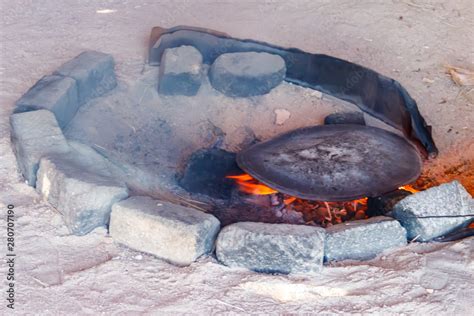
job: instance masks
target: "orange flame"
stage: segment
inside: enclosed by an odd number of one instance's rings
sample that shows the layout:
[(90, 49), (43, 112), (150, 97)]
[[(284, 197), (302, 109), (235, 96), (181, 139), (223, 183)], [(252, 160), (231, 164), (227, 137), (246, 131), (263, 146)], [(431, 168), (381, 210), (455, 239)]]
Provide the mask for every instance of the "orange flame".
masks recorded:
[(368, 201), (368, 198), (366, 197), (364, 198), (359, 199), (352, 201), (357, 204), (367, 205)]
[(234, 179), (238, 185), (241, 191), (249, 194), (260, 195), (270, 195), (279, 192), (263, 184), (257, 182), (254, 178), (247, 174), (242, 174), (240, 175), (232, 176), (228, 176), (225, 178)]
[[(269, 195), (274, 194), (279, 192), (261, 183), (248, 174), (239, 174), (241, 175), (226, 176), (226, 178), (235, 180), (238, 186), (240, 191), (248, 194), (261, 195)], [(366, 206), (368, 201), (367, 197), (351, 201), (354, 203), (354, 208), (357, 209), (357, 206), (360, 205)], [(410, 185), (406, 185), (398, 188), (414, 193), (418, 192), (420, 191), (414, 188)], [(294, 202), (298, 198), (290, 196), (283, 201), (285, 205), (289, 205)]]
[(400, 190), (404, 190), (409, 192), (414, 193), (420, 192), (421, 191), (416, 189), (412, 186), (410, 185), (407, 185), (399, 187)]

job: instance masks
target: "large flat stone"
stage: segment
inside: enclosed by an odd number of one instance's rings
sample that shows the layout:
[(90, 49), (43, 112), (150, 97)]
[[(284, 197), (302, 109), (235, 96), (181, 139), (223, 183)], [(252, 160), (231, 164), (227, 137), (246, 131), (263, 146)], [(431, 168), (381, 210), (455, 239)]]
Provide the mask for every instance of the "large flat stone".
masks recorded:
[(179, 46), (181, 47), (166, 49), (163, 54), (160, 65), (159, 80), (158, 92), (167, 95), (180, 95), (191, 96), (196, 95), (201, 85), (202, 75), (202, 65), (203, 59), (201, 53), (195, 48), (191, 46)]
[(51, 154), (67, 153), (70, 149), (53, 113), (47, 110), (34, 111), (14, 114), (10, 118), (12, 142), (17, 159), (19, 168), (23, 176), (30, 186), (36, 186), (36, 175), (41, 157)]
[(282, 57), (273, 54), (252, 52), (244, 52), (240, 53), (234, 53), (222, 54), (215, 60), (210, 69), (209, 74), (209, 78), (212, 85), (215, 89), (231, 97), (246, 97), (266, 94), (282, 82), (286, 73), (286, 64)]
[(49, 75), (42, 78), (21, 97), (16, 103), (15, 113), (19, 113), (41, 109), (47, 109), (54, 113), (61, 128), (64, 128), (73, 118), (79, 108), (78, 95), (76, 81), (72, 78), (54, 75)]
[(254, 222), (241, 222), (224, 227), (218, 237), (216, 245), (216, 252), (218, 260), (227, 266), (236, 267), (241, 267), (260, 272), (273, 273), (315, 273), (321, 270), (323, 261), (325, 232), (323, 228), (299, 225), (258, 223)]
[(136, 250), (152, 254), (167, 261), (179, 265), (188, 265), (199, 257), (212, 251), (215, 239), (220, 227), (219, 221), (213, 216), (197, 210), (143, 196), (136, 196), (114, 204), (110, 224), (110, 233), (114, 240)]
[(365, 260), (370, 259), (385, 250), (390, 248), (403, 246), (407, 243), (406, 232), (399, 222), (389, 217), (379, 216), (364, 220), (351, 221), (332, 226), (326, 229), (325, 261), (336, 261), (349, 259), (358, 260)]
[(38, 174), (37, 189), (47, 201), (61, 213), (70, 232), (76, 235), (85, 235), (97, 227), (105, 226), (109, 223), (111, 208), (113, 204), (128, 197), (128, 191), (125, 185), (113, 177), (106, 168), (101, 167), (101, 164), (80, 156), (74, 153), (58, 155), (49, 155), (41, 159)]
[(78, 90), (79, 103), (82, 104), (93, 98), (101, 96), (116, 87), (117, 83), (114, 68), (115, 63), (113, 57), (110, 55), (95, 51), (85, 51), (61, 66), (53, 74), (74, 78), (77, 82)]
[(392, 214), (402, 225), (407, 231), (409, 240), (416, 238), (417, 241), (427, 241), (445, 234), (461, 226), (474, 218), (474, 216), (465, 216), (474, 213), (474, 207), (472, 207), (472, 197), (458, 181), (453, 181), (414, 194), (407, 197), (402, 200), (395, 205)]

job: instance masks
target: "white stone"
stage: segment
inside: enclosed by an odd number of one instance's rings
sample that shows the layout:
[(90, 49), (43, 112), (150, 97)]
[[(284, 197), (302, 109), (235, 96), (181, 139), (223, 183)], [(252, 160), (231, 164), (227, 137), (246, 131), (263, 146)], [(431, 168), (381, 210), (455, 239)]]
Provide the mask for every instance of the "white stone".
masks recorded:
[(152, 254), (162, 259), (178, 265), (188, 265), (199, 257), (212, 251), (215, 239), (220, 227), (219, 221), (213, 216), (197, 210), (143, 196), (135, 196), (113, 205), (110, 226), (110, 233), (115, 241), (136, 250)]
[(97, 227), (108, 225), (112, 204), (128, 197), (128, 191), (125, 185), (116, 179), (106, 170), (100, 168), (100, 162), (88, 161), (87, 157), (70, 154), (44, 156), (41, 160), (38, 174), (37, 189), (48, 202), (62, 214), (65, 222), (71, 233), (78, 235), (85, 235)]

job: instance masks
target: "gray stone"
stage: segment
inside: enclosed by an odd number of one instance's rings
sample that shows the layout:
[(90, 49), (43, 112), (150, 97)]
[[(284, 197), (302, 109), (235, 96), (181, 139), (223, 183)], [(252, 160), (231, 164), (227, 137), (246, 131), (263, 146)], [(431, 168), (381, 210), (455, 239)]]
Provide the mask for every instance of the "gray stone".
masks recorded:
[(13, 114), (10, 119), (12, 144), (16, 155), (20, 171), (29, 185), (34, 187), (36, 184), (36, 175), (41, 157), (49, 154), (62, 153), (67, 153), (70, 149), (53, 113), (47, 110), (39, 110), (35, 111)]
[(216, 245), (216, 252), (218, 260), (227, 266), (236, 267), (241, 267), (260, 272), (273, 273), (315, 273), (320, 271), (322, 267), (324, 248), (325, 232), (323, 228), (299, 225), (281, 224), (272, 224), (252, 222), (239, 222), (223, 228), (218, 237)]
[(445, 234), (461, 226), (474, 218), (474, 216), (465, 216), (474, 213), (474, 209), (471, 203), (472, 197), (458, 181), (454, 181), (413, 194), (407, 197), (396, 204), (391, 215), (398, 220), (407, 231), (409, 240), (416, 238), (417, 241), (427, 241)]
[(16, 103), (15, 113), (19, 113), (41, 109), (47, 109), (54, 113), (61, 128), (64, 128), (72, 119), (75, 115), (79, 107), (77, 87), (74, 79), (67, 77), (53, 75), (49, 75), (42, 78), (21, 97)]
[(167, 261), (179, 265), (188, 265), (199, 257), (212, 251), (215, 239), (220, 227), (219, 221), (213, 216), (197, 210), (143, 196), (136, 196), (120, 202), (113, 205), (110, 226), (110, 233), (114, 240), (136, 250), (152, 254)]
[(332, 226), (326, 229), (325, 261), (335, 261), (351, 259), (354, 260), (365, 260), (373, 258), (378, 254), (387, 249), (406, 245), (407, 241), (405, 229), (395, 220), (389, 217), (379, 216), (364, 220), (350, 221)]
[(78, 88), (79, 103), (82, 104), (93, 98), (100, 96), (115, 88), (117, 84), (114, 68), (115, 63), (111, 55), (95, 51), (85, 51), (73, 59), (65, 63), (56, 70), (54, 74), (70, 77), (76, 80)]
[(246, 52), (241, 53), (232, 53), (220, 55), (211, 66), (209, 74), (210, 82), (214, 88), (228, 96), (235, 97), (246, 97), (265, 94), (269, 92), (283, 81), (286, 73), (286, 65), (284, 60), (280, 56), (268, 53)]
[(37, 189), (47, 201), (61, 213), (70, 232), (76, 235), (85, 235), (97, 227), (105, 226), (109, 223), (111, 208), (114, 203), (128, 197), (128, 191), (125, 185), (113, 177), (101, 164), (75, 154), (75, 153), (57, 155), (49, 155), (41, 159), (37, 177)]
[(201, 53), (195, 48), (191, 46), (179, 46), (181, 47), (166, 49), (163, 54), (160, 65), (159, 80), (158, 92), (167, 95), (180, 95), (191, 96), (196, 95), (201, 85), (202, 75), (202, 65), (203, 59)]
[(333, 113), (325, 117), (324, 122), (325, 125), (340, 124), (349, 124), (362, 125), (366, 125), (363, 113), (361, 112), (353, 111), (355, 112), (345, 112)]

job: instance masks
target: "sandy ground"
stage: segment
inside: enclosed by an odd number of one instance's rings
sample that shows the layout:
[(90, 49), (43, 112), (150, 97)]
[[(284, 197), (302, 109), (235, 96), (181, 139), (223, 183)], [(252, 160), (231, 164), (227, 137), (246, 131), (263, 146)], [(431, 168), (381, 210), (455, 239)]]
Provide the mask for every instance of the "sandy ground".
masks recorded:
[[(40, 199), (33, 189), (22, 183), (10, 145), (8, 118), (15, 102), (34, 82), (83, 50), (94, 49), (114, 54), (119, 80), (129, 81), (144, 62), (149, 31), (155, 25), (169, 27), (182, 24), (206, 27), (226, 32), (236, 37), (250, 38), (332, 55), (365, 65), (400, 81), (418, 102), (421, 111), (433, 130), (440, 152), (439, 159), (427, 165), (426, 173), (442, 180), (458, 178), (467, 186), (472, 185), (474, 165), (474, 93), (471, 87), (457, 87), (445, 73), (445, 64), (474, 69), (474, 4), (469, 0), (450, 1), (394, 1), (386, 4), (376, 1), (353, 2), (349, 1), (162, 1), (11, 1), (1, 0), (0, 171), (0, 205), (5, 215), (7, 204), (14, 204), (16, 215), (16, 313), (21, 314), (101, 314), (126, 315), (132, 314), (295, 313), (342, 313), (472, 315), (473, 281), (474, 238), (447, 244), (416, 244), (384, 254), (369, 262), (345, 262), (324, 270), (320, 276), (269, 276), (223, 267), (209, 257), (185, 268), (178, 268), (149, 256), (115, 246), (102, 228), (83, 238), (69, 236), (57, 212)], [(5, 295), (3, 290), (0, 314), (7, 314)], [(6, 277), (6, 263), (2, 261), (0, 272)], [(0, 226), (6, 227), (5, 216), (1, 215)], [(4, 233), (1, 242), (6, 245)]]

